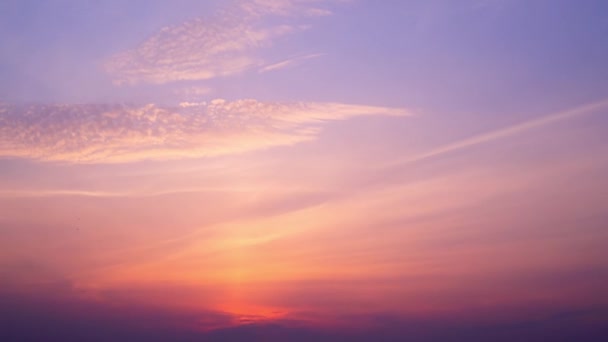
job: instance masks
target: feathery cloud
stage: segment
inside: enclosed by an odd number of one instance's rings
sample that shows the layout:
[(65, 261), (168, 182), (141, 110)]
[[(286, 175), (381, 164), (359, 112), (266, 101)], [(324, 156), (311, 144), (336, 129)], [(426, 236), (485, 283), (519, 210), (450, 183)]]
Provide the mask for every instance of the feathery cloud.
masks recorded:
[(111, 163), (144, 160), (158, 160), (201, 157), (244, 152), (276, 146), (288, 145), (315, 139), (326, 121), (343, 120), (354, 116), (371, 115), (408, 115), (407, 111), (401, 109), (333, 103), (264, 103), (251, 99), (229, 102), (219, 98), (206, 103), (186, 103), (176, 107), (163, 107), (152, 104), (144, 106), (110, 105), (35, 105), (27, 106), (0, 104), (0, 157), (12, 157), (42, 160), (88, 163)]
[(105, 70), (113, 75), (115, 84), (133, 84), (142, 82), (157, 84), (185, 80), (203, 80), (236, 74), (265, 63), (255, 56), (255, 50), (270, 45), (278, 38), (306, 28), (306, 26), (281, 23), (265, 24), (264, 19), (270, 17), (316, 16), (329, 15), (331, 11), (312, 5), (324, 1), (304, 0), (253, 0), (240, 2), (234, 6), (219, 12), (214, 17), (206, 19), (199, 18), (191, 20), (180, 25), (164, 28), (133, 49), (116, 54), (104, 63)]

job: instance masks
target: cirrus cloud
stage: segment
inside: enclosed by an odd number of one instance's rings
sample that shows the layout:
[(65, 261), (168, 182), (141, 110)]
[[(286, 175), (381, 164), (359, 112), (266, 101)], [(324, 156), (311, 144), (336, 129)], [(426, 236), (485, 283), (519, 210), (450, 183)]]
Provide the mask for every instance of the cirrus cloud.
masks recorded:
[(204, 80), (236, 74), (265, 64), (254, 52), (260, 48), (269, 46), (278, 38), (306, 29), (309, 25), (275, 22), (270, 24), (264, 19), (271, 18), (302, 16), (306, 17), (331, 15), (331, 11), (315, 5), (329, 1), (309, 0), (252, 0), (239, 2), (219, 12), (211, 18), (197, 18), (178, 25), (163, 28), (135, 48), (115, 54), (104, 63), (104, 69), (112, 75), (116, 84), (128, 84), (145, 83), (160, 84), (178, 81)]
[(209, 102), (185, 103), (175, 107), (164, 107), (152, 104), (141, 106), (117, 105), (20, 105), (0, 104), (0, 157), (25, 158), (39, 160), (85, 163), (113, 163), (146, 160), (160, 160), (204, 157), (244, 152), (314, 140), (318, 135), (324, 122), (347, 119), (355, 116), (374, 115), (402, 116), (409, 113), (403, 109), (333, 103), (266, 103), (251, 99), (231, 101), (216, 99)]

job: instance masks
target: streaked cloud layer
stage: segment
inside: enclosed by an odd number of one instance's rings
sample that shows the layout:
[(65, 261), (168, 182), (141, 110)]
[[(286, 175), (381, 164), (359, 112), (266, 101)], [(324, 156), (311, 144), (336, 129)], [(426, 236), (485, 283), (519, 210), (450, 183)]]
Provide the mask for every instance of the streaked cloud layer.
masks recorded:
[(206, 103), (184, 103), (174, 107), (163, 107), (152, 104), (144, 106), (110, 105), (0, 105), (0, 156), (43, 160), (88, 163), (104, 163), (192, 158), (244, 152), (276, 146), (289, 145), (315, 139), (325, 122), (346, 119), (357, 116), (376, 115), (404, 116), (409, 114), (403, 109), (330, 103), (264, 103), (251, 99), (230, 102), (222, 99), (216, 99)]

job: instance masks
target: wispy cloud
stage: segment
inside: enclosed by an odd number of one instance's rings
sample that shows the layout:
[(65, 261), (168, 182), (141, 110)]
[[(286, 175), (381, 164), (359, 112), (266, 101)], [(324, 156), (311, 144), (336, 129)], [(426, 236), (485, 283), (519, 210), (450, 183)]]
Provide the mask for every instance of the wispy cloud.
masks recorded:
[(583, 115), (590, 114), (601, 109), (608, 110), (608, 100), (599, 101), (551, 114), (538, 118), (533, 119), (514, 125), (471, 137), (432, 149), (426, 152), (412, 156), (398, 162), (398, 164), (415, 162), (459, 150), (496, 140), (509, 137), (526, 131), (532, 129), (540, 127), (556, 122)]
[(326, 121), (343, 120), (354, 116), (373, 115), (408, 115), (407, 111), (403, 109), (354, 105), (335, 103), (264, 103), (251, 99), (229, 102), (218, 98), (209, 102), (189, 103), (174, 107), (162, 107), (152, 104), (144, 106), (108, 105), (39, 105), (25, 106), (0, 104), (0, 156), (86, 163), (111, 163), (144, 160), (158, 160), (201, 157), (244, 152), (276, 146), (289, 145), (315, 139)]
[(238, 4), (238, 8), (252, 15), (259, 16), (271, 14), (275, 15), (290, 16), (296, 15), (319, 16), (331, 15), (332, 13), (329, 9), (317, 6), (321, 4), (331, 2), (340, 2), (340, 0), (243, 0)]
[(258, 70), (261, 73), (277, 70), (293, 66), (298, 64), (305, 60), (310, 59), (317, 58), (323, 56), (324, 54), (319, 53), (315, 54), (310, 54), (302, 56), (292, 58), (288, 59), (275, 63), (264, 66)]
[(294, 0), (252, 0), (239, 2), (233, 6), (217, 13), (214, 17), (205, 19), (198, 18), (176, 26), (166, 27), (153, 35), (136, 48), (113, 55), (104, 65), (106, 71), (113, 75), (116, 84), (132, 84), (142, 82), (158, 84), (183, 80), (202, 80), (239, 73), (263, 64), (262, 60), (255, 56), (255, 50), (270, 45), (278, 38), (302, 30), (308, 26), (277, 22), (268, 25), (264, 22), (267, 17), (319, 16), (332, 14), (329, 10), (314, 5), (328, 1)]

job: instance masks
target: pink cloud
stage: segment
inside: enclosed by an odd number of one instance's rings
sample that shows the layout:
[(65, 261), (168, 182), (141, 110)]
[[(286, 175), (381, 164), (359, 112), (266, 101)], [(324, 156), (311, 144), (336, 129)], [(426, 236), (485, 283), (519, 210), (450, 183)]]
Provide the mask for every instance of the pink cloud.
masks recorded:
[(87, 163), (111, 163), (144, 160), (159, 160), (201, 157), (244, 152), (277, 146), (289, 145), (316, 139), (325, 121), (344, 120), (354, 116), (375, 115), (408, 115), (407, 111), (401, 109), (331, 103), (265, 103), (250, 99), (228, 102), (220, 98), (206, 103), (189, 103), (176, 107), (162, 107), (151, 104), (144, 106), (106, 105), (34, 105), (30, 106), (2, 105), (0, 109), (0, 156), (42, 160)]
[(323, 1), (281, 0), (255, 0), (241, 2), (218, 13), (213, 17), (205, 19), (197, 18), (175, 26), (165, 27), (135, 48), (118, 53), (108, 59), (104, 65), (105, 70), (113, 76), (116, 84), (133, 84), (141, 82), (158, 84), (183, 80), (203, 80), (235, 74), (265, 64), (255, 54), (256, 50), (271, 45), (277, 38), (291, 34), (306, 27), (294, 26), (286, 23), (264, 24), (263, 19), (270, 16), (321, 16), (330, 15), (331, 11), (312, 5)]

